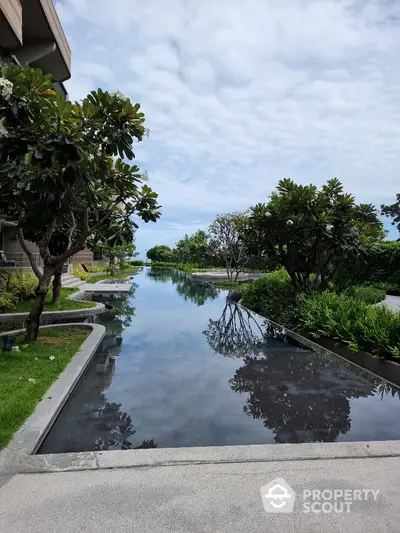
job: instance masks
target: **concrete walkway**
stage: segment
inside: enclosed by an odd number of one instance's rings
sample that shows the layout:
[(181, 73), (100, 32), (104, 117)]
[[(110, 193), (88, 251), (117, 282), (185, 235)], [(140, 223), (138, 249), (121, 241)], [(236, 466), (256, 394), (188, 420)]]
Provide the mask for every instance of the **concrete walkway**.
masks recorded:
[[(398, 457), (377, 457), (375, 458), (318, 460), (194, 464), (34, 474), (20, 474), (13, 477), (0, 477), (0, 531), (10, 533), (55, 533), (102, 532), (119, 533), (135, 532), (142, 533), (259, 533), (263, 532), (306, 533), (398, 533), (400, 529), (400, 470)], [(350, 489), (374, 489), (380, 491), (376, 500), (354, 501), (348, 513), (303, 513), (303, 489), (317, 490)], [(294, 509), (291, 514), (269, 514), (264, 511), (259, 488), (278, 477), (283, 478), (297, 493)]]
[(380, 306), (384, 305), (394, 312), (400, 312), (400, 297), (396, 296), (386, 295), (386, 296), (385, 300), (375, 305), (379, 305)]

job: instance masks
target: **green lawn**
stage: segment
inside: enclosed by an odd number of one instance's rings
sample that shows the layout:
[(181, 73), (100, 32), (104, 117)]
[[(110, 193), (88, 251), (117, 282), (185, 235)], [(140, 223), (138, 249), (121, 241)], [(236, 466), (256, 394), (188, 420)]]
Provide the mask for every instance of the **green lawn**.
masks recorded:
[[(52, 294), (51, 289), (46, 298), (46, 302), (44, 307), (44, 311), (59, 311), (81, 309), (89, 308), (97, 306), (95, 302), (89, 302), (78, 300), (71, 300), (67, 298), (69, 296), (79, 290), (75, 288), (61, 288), (61, 299), (60, 304), (56, 306), (51, 303), (52, 298)], [(28, 301), (19, 302), (11, 312), (20, 313), (25, 312), (29, 312), (31, 308), (32, 302), (31, 300), (26, 300)]]
[(17, 339), (17, 345), (21, 348), (20, 352), (0, 352), (0, 449), (7, 445), (13, 434), (33, 411), (35, 407), (50, 386), (63, 370), (89, 334), (89, 330), (71, 329), (65, 330), (41, 330), (37, 342), (30, 344), (24, 344), (23, 336)]
[(113, 276), (109, 275), (102, 275), (90, 276), (87, 281), (87, 283), (96, 283), (99, 281), (108, 280), (123, 279), (130, 275), (132, 275), (136, 274), (140, 271), (141, 267), (136, 267), (132, 266), (119, 272), (118, 274)]

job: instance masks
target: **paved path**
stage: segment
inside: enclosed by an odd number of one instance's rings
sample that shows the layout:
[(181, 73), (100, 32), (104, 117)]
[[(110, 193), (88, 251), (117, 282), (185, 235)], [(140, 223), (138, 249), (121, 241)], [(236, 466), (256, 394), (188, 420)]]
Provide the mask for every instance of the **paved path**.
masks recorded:
[[(400, 533), (400, 459), (395, 457), (377, 458), (258, 462), (223, 464), (202, 464), (163, 466), (39, 474), (24, 474), (3, 478), (4, 485), (0, 490), (0, 531), (10, 533), (79, 533), (84, 532), (109, 533), (236, 533), (276, 533), (306, 532), (311, 533)], [(300, 495), (304, 489), (380, 489), (377, 501), (358, 501), (353, 503), (349, 513), (337, 514), (305, 514), (299, 496), (292, 514), (267, 514), (263, 509), (259, 488), (277, 477), (282, 477)]]
[(395, 312), (400, 312), (400, 297), (396, 296), (386, 295), (386, 296), (385, 300), (375, 305), (380, 306), (384, 305), (388, 307), (391, 310)]
[(398, 296), (393, 296), (387, 295), (385, 300), (384, 303), (387, 307), (393, 311), (398, 312), (400, 312), (400, 297)]

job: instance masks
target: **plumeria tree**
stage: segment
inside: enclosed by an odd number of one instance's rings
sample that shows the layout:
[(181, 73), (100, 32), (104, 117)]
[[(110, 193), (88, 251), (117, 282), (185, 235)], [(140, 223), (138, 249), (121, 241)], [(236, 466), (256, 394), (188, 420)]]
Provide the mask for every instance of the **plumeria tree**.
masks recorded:
[(113, 213), (109, 216), (106, 224), (94, 235), (88, 239), (88, 245), (94, 252), (100, 252), (108, 258), (109, 264), (108, 270), (112, 275), (116, 274), (118, 270), (125, 268), (127, 259), (136, 255), (136, 247), (134, 243), (137, 225), (131, 217), (122, 209), (116, 207)]
[(299, 185), (288, 179), (282, 179), (266, 204), (258, 204), (252, 208), (244, 233), (249, 245), (261, 248), (263, 253), (273, 258), (277, 264), (285, 267), (297, 289), (306, 292), (317, 287), (323, 288), (338, 277), (346, 262), (362, 255), (371, 235), (378, 234), (382, 227), (375, 208), (368, 204), (356, 204), (354, 197), (344, 191), (339, 179), (333, 178), (320, 188), (313, 185)]
[[(87, 240), (103, 228), (116, 208), (122, 209), (131, 216), (137, 215), (147, 222), (156, 220), (160, 215), (156, 194), (147, 185), (137, 166), (124, 162), (124, 158), (133, 159), (132, 143), (141, 140), (145, 134), (144, 116), (138, 103), (134, 105), (120, 93), (112, 94), (101, 90), (93, 91), (80, 103), (68, 102), (52, 90), (52, 79), (37, 69), (8, 65), (0, 70), (0, 119), (2, 126), (0, 137), (0, 208), (7, 217), (17, 222), (18, 238), (39, 281), (35, 300), (26, 322), (28, 340), (36, 338), (46, 295), (53, 275), (67, 259), (84, 248)], [(25, 240), (26, 234), (35, 233), (43, 266), (41, 271)], [(55, 256), (50, 243), (57, 239), (57, 235), (63, 236), (63, 250)], [(63, 224), (70, 228), (65, 231), (61, 228)]]

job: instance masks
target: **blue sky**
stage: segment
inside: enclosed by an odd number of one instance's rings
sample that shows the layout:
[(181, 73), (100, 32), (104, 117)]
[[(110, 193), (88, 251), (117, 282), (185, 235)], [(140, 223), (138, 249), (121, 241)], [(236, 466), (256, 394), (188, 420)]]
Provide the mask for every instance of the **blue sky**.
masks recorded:
[[(136, 146), (137, 164), (149, 172), (150, 184), (159, 194), (164, 216), (155, 224), (141, 225), (136, 237), (139, 253), (156, 244), (174, 244), (183, 234), (206, 228), (217, 213), (245, 209), (257, 202), (266, 200), (280, 178), (291, 177), (300, 182), (321, 184), (336, 175), (357, 200), (376, 204), (393, 202), (399, 189), (400, 146), (400, 2), (387, 0), (145, 0), (56, 0), (56, 6), (72, 50), (72, 78), (67, 84), (71, 99), (80, 99), (95, 87), (120, 91), (142, 105), (151, 136)], [(398, 238), (397, 231), (388, 224), (392, 237)]]

